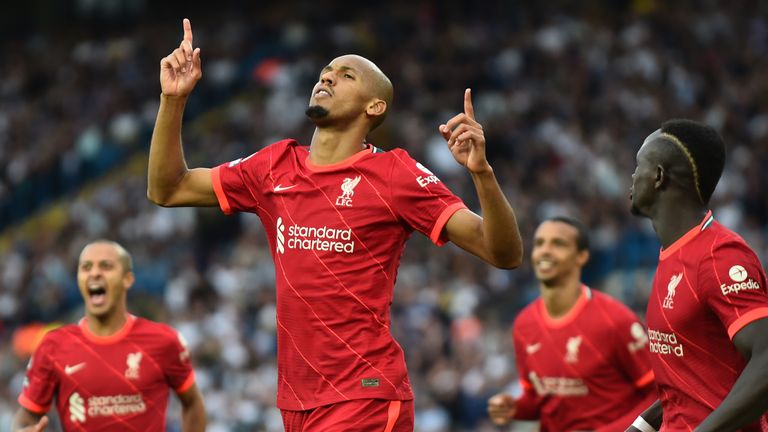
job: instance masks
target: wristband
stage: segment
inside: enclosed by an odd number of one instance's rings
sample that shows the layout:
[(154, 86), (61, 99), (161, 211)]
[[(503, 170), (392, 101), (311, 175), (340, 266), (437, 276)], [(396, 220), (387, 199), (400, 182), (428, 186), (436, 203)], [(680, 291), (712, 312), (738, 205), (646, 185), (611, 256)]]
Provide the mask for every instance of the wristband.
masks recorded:
[(636, 428), (642, 432), (657, 432), (656, 429), (651, 426), (642, 416), (638, 416), (632, 424), (632, 426)]

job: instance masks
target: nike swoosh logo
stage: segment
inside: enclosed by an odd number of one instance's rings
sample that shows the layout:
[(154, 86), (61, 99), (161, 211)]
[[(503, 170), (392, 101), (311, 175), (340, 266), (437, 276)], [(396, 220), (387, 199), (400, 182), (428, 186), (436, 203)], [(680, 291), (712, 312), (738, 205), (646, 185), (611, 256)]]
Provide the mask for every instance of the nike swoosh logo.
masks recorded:
[(85, 367), (86, 363), (82, 362), (71, 366), (69, 365), (65, 365), (64, 371), (66, 375), (71, 375), (75, 373), (81, 369)]
[(280, 184), (278, 184), (278, 185), (274, 187), (274, 192), (279, 192), (294, 188), (295, 187), (298, 185), (283, 186)]
[(541, 343), (537, 343), (535, 344), (530, 344), (526, 346), (526, 351), (528, 354), (532, 354), (538, 351), (541, 347)]

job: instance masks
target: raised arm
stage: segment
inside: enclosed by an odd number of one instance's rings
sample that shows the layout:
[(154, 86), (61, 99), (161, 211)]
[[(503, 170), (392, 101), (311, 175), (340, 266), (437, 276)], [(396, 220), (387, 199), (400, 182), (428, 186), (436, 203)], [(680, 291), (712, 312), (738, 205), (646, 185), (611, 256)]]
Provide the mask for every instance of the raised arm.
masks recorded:
[(439, 126), (439, 131), (446, 140), (455, 160), (469, 171), (477, 191), (482, 211), (482, 217), (466, 209), (458, 211), (449, 219), (445, 227), (448, 239), (464, 249), (496, 267), (505, 268), (515, 268), (521, 264), (523, 257), (522, 241), (514, 211), (501, 190), (492, 168), (487, 160), (485, 150), (485, 139), (482, 127), (475, 119), (471, 98), (471, 89), (466, 89), (464, 96), (464, 112), (455, 116), (446, 123)]
[(768, 337), (768, 318), (763, 318), (752, 322), (737, 332), (733, 338), (734, 344), (748, 362), (741, 374), (726, 397), (721, 403), (695, 430), (696, 432), (713, 431), (725, 432), (734, 431), (747, 424), (757, 421), (768, 409)]
[(183, 19), (184, 37), (178, 48), (161, 60), (160, 66), (161, 100), (154, 130), (152, 135), (149, 156), (147, 197), (153, 202), (162, 206), (216, 206), (217, 202), (212, 183), (210, 169), (202, 168), (188, 169), (184, 156), (181, 139), (181, 127), (184, 108), (189, 95), (202, 75), (200, 53), (200, 48), (193, 48), (193, 38), (191, 24), (188, 19)]
[(49, 423), (48, 417), (43, 415), (37, 414), (30, 411), (22, 407), (17, 412), (11, 430), (15, 432), (43, 432)]

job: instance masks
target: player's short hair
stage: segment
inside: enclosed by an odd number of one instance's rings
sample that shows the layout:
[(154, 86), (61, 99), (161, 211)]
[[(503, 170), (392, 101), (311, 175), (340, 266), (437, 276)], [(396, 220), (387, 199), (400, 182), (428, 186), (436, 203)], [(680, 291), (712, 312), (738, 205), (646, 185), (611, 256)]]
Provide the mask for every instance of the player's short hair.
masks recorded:
[(371, 125), (370, 131), (372, 131), (382, 124), (387, 117), (391, 109), (393, 102), (393, 87), (390, 80), (378, 67), (374, 65), (375, 69), (372, 71), (374, 80), (373, 84), (375, 96), (385, 101), (387, 107), (384, 113), (374, 120)]
[(133, 272), (133, 260), (131, 254), (119, 243), (115, 241), (107, 239), (98, 239), (88, 243), (85, 247), (94, 244), (108, 244), (113, 246), (117, 250), (119, 258), (125, 272)]
[(559, 222), (564, 223), (573, 227), (577, 230), (576, 243), (577, 249), (580, 251), (589, 251), (590, 245), (589, 234), (586, 226), (582, 222), (575, 218), (567, 216), (557, 216), (548, 218), (544, 221)]
[(685, 119), (672, 119), (663, 123), (661, 127), (662, 136), (668, 139), (678, 146), (685, 155), (691, 166), (695, 191), (703, 204), (707, 204), (713, 194), (724, 168), (725, 162), (725, 145), (723, 140), (714, 128), (702, 123)]

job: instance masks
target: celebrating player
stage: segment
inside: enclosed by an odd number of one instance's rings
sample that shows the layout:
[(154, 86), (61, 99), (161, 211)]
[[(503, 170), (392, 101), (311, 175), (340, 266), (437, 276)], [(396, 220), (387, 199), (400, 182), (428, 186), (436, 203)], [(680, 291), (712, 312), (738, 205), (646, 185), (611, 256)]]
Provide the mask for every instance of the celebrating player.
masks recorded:
[(30, 361), (22, 393), (18, 399), (21, 406), (16, 416), (14, 430), (42, 432), (48, 423), (46, 415), (54, 398), (63, 429), (67, 431), (164, 431), (169, 388), (175, 391), (182, 405), (182, 431), (205, 431), (206, 418), (202, 396), (196, 386), (188, 352), (177, 332), (166, 325), (143, 319), (129, 314), (126, 307), (126, 294), (134, 282), (131, 256), (120, 244), (106, 240), (98, 240), (87, 245), (80, 254), (77, 276), (79, 289), (85, 303), (86, 316), (77, 324), (68, 325), (47, 333)]
[(647, 320), (652, 364), (657, 380), (660, 400), (643, 413), (629, 430), (704, 431), (753, 431), (768, 430), (768, 365), (768, 298), (765, 274), (758, 258), (741, 237), (718, 223), (707, 207), (724, 167), (725, 147), (720, 135), (709, 126), (689, 120), (671, 120), (647, 137), (637, 153), (637, 166), (632, 177), (631, 201), (633, 214), (649, 218), (662, 246), (647, 310)]
[(306, 113), (316, 127), (309, 147), (287, 138), (248, 156), (210, 169), (187, 169), (181, 146), (181, 122), (185, 102), (201, 74), (200, 48), (193, 48), (191, 23), (184, 19), (184, 37), (178, 49), (161, 61), (161, 103), (151, 143), (148, 173), (148, 198), (163, 206), (219, 206), (225, 213), (250, 212), (259, 215), (271, 246), (277, 278), (278, 376), (277, 402), (287, 431), (413, 431), (413, 396), (406, 371), (402, 349), (391, 336), (389, 311), (397, 269), (405, 242), (415, 229), (439, 245), (449, 240), (497, 267), (514, 268), (522, 261), (522, 246), (513, 210), (502, 193), (486, 157), (483, 130), (474, 117), (469, 89), (465, 92), (464, 111), (438, 127), (456, 161), (467, 168), (476, 186), (484, 218), (472, 213), (434, 174), (399, 148), (386, 152), (366, 142), (367, 133), (382, 123), (391, 107), (393, 91), (390, 81), (374, 63), (355, 54), (338, 57), (323, 68), (312, 91)]
[(588, 234), (583, 224), (573, 218), (555, 217), (542, 222), (535, 232), (532, 254), (532, 262), (539, 285), (541, 297), (529, 305), (519, 315), (512, 326), (517, 369), (524, 392), (517, 400), (508, 394), (498, 394), (489, 399), (488, 412), (495, 424), (502, 425), (514, 420), (540, 420), (540, 430), (553, 432), (583, 430), (608, 432), (625, 430), (627, 424), (656, 399), (647, 349), (648, 337), (637, 316), (621, 303), (606, 295), (592, 290), (581, 282), (581, 272), (589, 257)]

